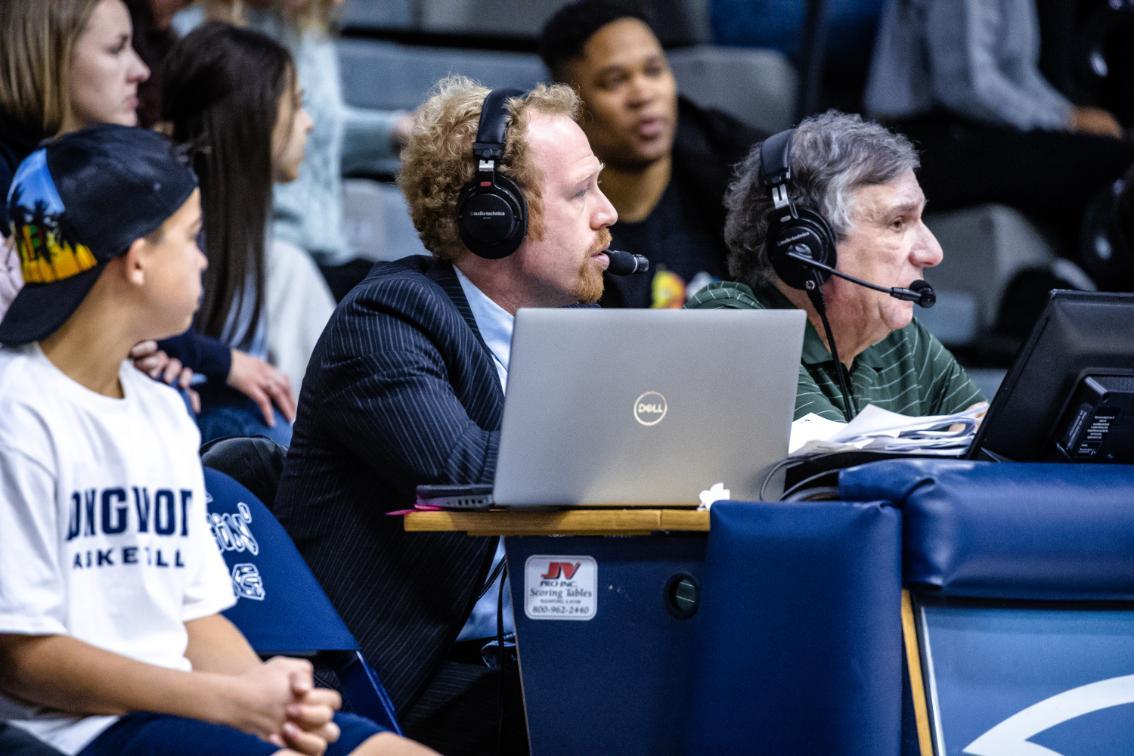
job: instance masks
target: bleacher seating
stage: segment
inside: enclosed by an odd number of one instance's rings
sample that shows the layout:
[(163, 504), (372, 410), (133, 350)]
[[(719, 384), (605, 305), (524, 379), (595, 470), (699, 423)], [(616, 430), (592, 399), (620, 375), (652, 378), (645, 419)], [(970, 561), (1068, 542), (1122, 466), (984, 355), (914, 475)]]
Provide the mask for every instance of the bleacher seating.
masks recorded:
[(343, 29), (349, 32), (364, 32), (369, 30), (398, 31), (407, 31), (417, 28), (418, 10), (421, 0), (348, 0), (343, 8), (341, 21)]
[[(397, 32), (421, 35), (448, 35), (456, 37), (497, 38), (503, 40), (533, 40), (549, 17), (563, 4), (562, 0), (386, 0), (348, 0), (343, 15), (343, 28), (349, 32)], [(667, 45), (684, 45), (710, 42), (709, 0), (654, 0), (649, 7), (652, 20), (662, 42)]]
[(774, 50), (726, 47), (704, 44), (669, 51), (669, 59), (677, 79), (679, 91), (699, 104), (720, 109), (752, 125), (769, 133), (789, 128), (793, 122), (798, 78), (794, 67), (784, 55)]
[[(412, 109), (422, 102), (437, 80), (452, 73), (464, 74), (488, 86), (528, 88), (546, 79), (546, 71), (536, 53), (514, 52), (413, 45), (383, 40), (348, 38), (338, 43), (345, 97), (350, 104), (362, 107), (389, 109)], [(700, 45), (671, 51), (670, 58), (680, 90), (700, 104), (719, 108), (768, 132), (791, 126), (797, 78), (794, 69), (782, 54), (772, 51)]]
[(414, 228), (404, 196), (395, 184), (363, 178), (350, 178), (343, 181), (344, 234), (354, 258), (378, 261), (395, 260), (408, 255), (427, 254)]
[(382, 40), (345, 38), (338, 42), (344, 94), (348, 103), (356, 106), (387, 109), (412, 109), (425, 100), (431, 88), (440, 78), (453, 73), (466, 75), (488, 86), (528, 88), (544, 78), (543, 66), (535, 54), (413, 45)]
[(989, 204), (961, 210), (927, 213), (926, 222), (941, 244), (945, 254), (944, 262), (927, 274), (938, 294), (938, 303), (933, 309), (918, 311), (918, 318), (946, 345), (957, 347), (970, 346), (993, 328), (999, 303), (1009, 282), (1025, 267), (1048, 268), (1056, 257), (1053, 245), (1036, 225), (1015, 209), (1003, 205)]

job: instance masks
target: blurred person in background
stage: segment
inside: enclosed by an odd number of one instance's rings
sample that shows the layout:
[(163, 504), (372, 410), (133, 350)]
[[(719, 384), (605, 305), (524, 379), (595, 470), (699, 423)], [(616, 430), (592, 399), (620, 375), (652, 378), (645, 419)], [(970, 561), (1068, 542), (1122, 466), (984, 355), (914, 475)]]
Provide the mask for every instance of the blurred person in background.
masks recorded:
[(365, 165), (395, 157), (408, 132), (411, 118), (404, 112), (360, 109), (345, 104), (332, 29), (334, 14), (343, 0), (205, 0), (198, 15), (182, 14), (186, 26), (205, 18), (246, 25), (271, 36), (288, 48), (295, 60), (301, 87), (305, 93), (305, 107), (312, 117), (314, 127), (298, 180), (276, 188), (273, 209), (273, 230), (276, 238), (304, 249), (315, 259), (337, 301), (367, 274), (374, 261), (355, 257), (343, 232), (342, 175), (344, 165)]
[[(204, 300), (195, 320), (197, 331), (276, 366), (286, 365), (298, 378), (276, 369), (265, 398), (280, 408), (293, 407), (292, 384), (301, 378), (315, 340), (334, 306), (328, 291), (320, 287), (322, 314), (306, 328), (281, 318), (271, 309), (270, 283), (285, 284), (291, 273), (268, 275), (271, 267), (320, 279), (302, 250), (268, 239), (273, 184), (296, 180), (312, 122), (304, 109), (294, 65), (286, 49), (264, 34), (213, 21), (197, 28), (176, 44), (166, 58), (162, 95), (163, 117), (173, 139), (189, 148), (201, 184), (203, 212), (203, 247), (210, 264), (205, 273)], [(290, 418), (270, 406), (275, 422), (267, 426), (256, 402), (221, 382), (208, 382), (201, 387), (202, 410), (198, 419), (204, 441), (231, 435), (266, 435), (284, 446), (290, 442)], [(272, 344), (294, 344), (299, 333), (307, 336), (305, 343), (286, 353), (282, 362)], [(284, 332), (273, 339), (274, 330)]]
[(919, 177), (936, 210), (1000, 202), (1017, 208), (1057, 235), (1057, 251), (1080, 265), (1100, 288), (1129, 288), (1131, 268), (1121, 272), (1084, 242), (1085, 221), (1095, 202), (1111, 202), (1106, 190), (1134, 164), (1134, 145), (1123, 139), (1122, 127), (1109, 111), (1072, 103), (1045, 79), (1039, 70), (1040, 38), (1034, 0), (890, 0), (883, 12), (865, 97), (865, 110), (911, 138), (922, 153)]
[(665, 53), (645, 15), (628, 4), (601, 0), (587, 0), (564, 6), (543, 26), (539, 51), (554, 81), (570, 84), (580, 94), (584, 105), (582, 126), (597, 156), (604, 162), (603, 189), (619, 212), (619, 223), (611, 229), (614, 247), (645, 255), (653, 262), (649, 276), (606, 276), (603, 306), (647, 307), (681, 307), (697, 289), (726, 275), (726, 247), (721, 232), (725, 216), (721, 200), (728, 183), (730, 169), (763, 134), (719, 111), (701, 108), (680, 95)]

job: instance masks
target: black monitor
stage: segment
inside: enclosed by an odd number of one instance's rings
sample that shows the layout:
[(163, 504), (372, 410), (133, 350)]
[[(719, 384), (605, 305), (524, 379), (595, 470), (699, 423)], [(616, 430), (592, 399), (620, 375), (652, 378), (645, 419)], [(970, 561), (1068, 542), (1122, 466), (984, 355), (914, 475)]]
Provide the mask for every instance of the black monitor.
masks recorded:
[(1134, 463), (1134, 295), (1055, 290), (993, 399), (968, 456), (972, 458), (1023, 461), (1117, 462)]

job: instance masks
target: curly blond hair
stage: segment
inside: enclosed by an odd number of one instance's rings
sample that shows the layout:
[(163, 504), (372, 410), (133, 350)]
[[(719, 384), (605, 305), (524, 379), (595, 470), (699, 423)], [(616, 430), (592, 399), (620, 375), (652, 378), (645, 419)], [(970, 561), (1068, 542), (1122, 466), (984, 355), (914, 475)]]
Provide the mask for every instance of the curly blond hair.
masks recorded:
[[(417, 111), (410, 137), (402, 153), (402, 163), (398, 183), (408, 202), (413, 222), (425, 247), (442, 260), (456, 260), (465, 250), (457, 227), (457, 204), (461, 189), (475, 175), (472, 149), (483, 103), (490, 90), (463, 76), (450, 76), (438, 82), (432, 95)], [(580, 110), (580, 99), (570, 87), (561, 84), (539, 85), (525, 95), (506, 101), (510, 116), (501, 171), (520, 187), (528, 206), (528, 235), (536, 239), (542, 238), (541, 171), (530, 160), (524, 135), (532, 112), (567, 116), (578, 122)]]

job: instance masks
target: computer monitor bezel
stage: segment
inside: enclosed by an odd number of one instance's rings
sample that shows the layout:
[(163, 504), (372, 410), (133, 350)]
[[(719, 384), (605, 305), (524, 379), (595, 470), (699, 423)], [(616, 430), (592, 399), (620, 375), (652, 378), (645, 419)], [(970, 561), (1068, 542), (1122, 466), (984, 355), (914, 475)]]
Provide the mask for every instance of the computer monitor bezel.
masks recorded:
[[(1134, 339), (1105, 324), (1123, 323), (1134, 329), (1134, 294), (1053, 290), (1036, 324), (1020, 349), (992, 401), (968, 454), (968, 458), (1019, 461), (1067, 461), (1054, 446), (1056, 431), (1078, 386), (1087, 375), (1134, 375)], [(1102, 321), (1104, 327), (1089, 330), (1087, 321)], [(1073, 333), (1087, 338), (1069, 343)], [(1055, 367), (1056, 375), (1045, 374)]]

